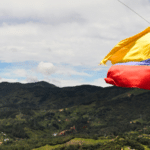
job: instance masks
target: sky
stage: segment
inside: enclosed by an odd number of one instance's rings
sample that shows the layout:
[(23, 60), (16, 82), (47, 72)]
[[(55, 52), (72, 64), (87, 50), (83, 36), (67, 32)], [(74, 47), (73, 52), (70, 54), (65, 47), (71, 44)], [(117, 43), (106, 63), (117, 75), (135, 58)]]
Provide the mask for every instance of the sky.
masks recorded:
[[(117, 43), (124, 39), (132, 36), (146, 29), (149, 25), (148, 23), (117, 0), (25, 0), (27, 1), (19, 0), (7, 0), (3, 1), (0, 1), (0, 74), (0, 82), (6, 82), (13, 83), (18, 82), (23, 84), (30, 83), (34, 83), (40, 81), (45, 81), (60, 87), (67, 87), (83, 85), (93, 85), (103, 87), (113, 86), (105, 82), (104, 78), (106, 78), (108, 70), (112, 65), (110, 61), (106, 63), (107, 65), (98, 65), (103, 58), (108, 54)], [(135, 11), (141, 16), (150, 22), (150, 0), (119, 0)]]

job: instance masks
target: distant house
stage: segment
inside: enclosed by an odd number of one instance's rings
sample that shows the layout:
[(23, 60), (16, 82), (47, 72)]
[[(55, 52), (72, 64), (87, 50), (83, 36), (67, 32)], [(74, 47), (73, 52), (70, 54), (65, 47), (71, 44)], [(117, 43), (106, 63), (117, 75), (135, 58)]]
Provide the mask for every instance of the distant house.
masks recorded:
[(66, 117), (65, 121), (69, 121)]
[(57, 136), (57, 133), (54, 133), (53, 136)]
[(63, 130), (65, 131), (61, 131), (58, 135), (60, 136), (61, 135), (65, 135), (65, 132), (69, 130)]
[(9, 141), (9, 139), (7, 138), (5, 139), (3, 140), (5, 141)]
[(63, 109), (59, 109), (60, 112), (64, 110)]
[(75, 129), (75, 125), (72, 127), (70, 127), (70, 130)]
[(58, 132), (58, 136), (63, 135), (65, 135), (65, 133), (70, 133), (71, 131), (71, 134), (74, 129), (76, 132), (77, 132), (75, 128), (75, 125), (69, 128), (71, 129), (68, 130), (64, 130), (59, 133)]
[(129, 93), (126, 95), (129, 97), (132, 95)]
[(127, 96), (132, 98), (134, 95), (135, 94), (127, 93)]

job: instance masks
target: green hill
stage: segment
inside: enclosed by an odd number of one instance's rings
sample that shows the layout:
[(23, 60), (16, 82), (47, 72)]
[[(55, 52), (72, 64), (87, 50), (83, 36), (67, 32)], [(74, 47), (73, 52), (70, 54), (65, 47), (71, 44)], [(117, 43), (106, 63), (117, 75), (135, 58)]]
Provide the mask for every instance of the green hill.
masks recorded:
[[(75, 138), (93, 139), (95, 140), (102, 137), (111, 139), (117, 136), (124, 138), (126, 142), (111, 141), (111, 143), (106, 143), (112, 147), (124, 145), (128, 145), (134, 147), (137, 145), (144, 144), (148, 146), (150, 142), (144, 142), (138, 136), (144, 134), (147, 136), (150, 132), (149, 125), (150, 127), (150, 108), (149, 110), (150, 102), (149, 98), (150, 96), (150, 91), (140, 89), (132, 88), (110, 87), (104, 88), (96, 86), (86, 85), (60, 88), (52, 84), (43, 81), (41, 82), (24, 84), (18, 83), (12, 83), (4, 82), (0, 83), (0, 137), (2, 144), (0, 145), (0, 149), (32, 149), (47, 145), (54, 145), (63, 144)], [(100, 145), (96, 146), (92, 148), (97, 150)], [(10, 140), (3, 141), (8, 138)], [(130, 135), (131, 131), (134, 132)]]

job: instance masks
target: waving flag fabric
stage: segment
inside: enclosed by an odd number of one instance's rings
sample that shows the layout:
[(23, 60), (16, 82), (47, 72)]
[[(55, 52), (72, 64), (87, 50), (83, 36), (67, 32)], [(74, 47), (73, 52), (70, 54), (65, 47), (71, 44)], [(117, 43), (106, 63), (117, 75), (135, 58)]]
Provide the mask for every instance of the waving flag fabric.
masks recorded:
[(115, 65), (112, 65), (108, 71), (107, 76), (107, 78), (104, 78), (107, 84), (108, 83), (117, 86), (122, 87), (133, 88), (137, 88), (146, 89), (150, 90), (150, 27), (148, 28), (142, 32), (134, 36), (124, 40), (117, 44), (107, 56), (102, 60), (100, 64), (107, 64), (105, 63), (109, 60)]
[(107, 77), (108, 78), (104, 78), (107, 84), (108, 83), (117, 86), (122, 87), (133, 88), (137, 88), (146, 89), (150, 90), (150, 59), (145, 61), (139, 62), (134, 62), (122, 63), (111, 66), (112, 67), (108, 70)]
[(99, 65), (104, 64), (106, 65), (106, 63), (109, 59), (110, 60), (112, 64), (128, 62), (133, 61), (141, 61), (146, 60), (150, 58), (150, 27), (141, 32), (136, 35), (135, 35), (124, 40), (123, 40), (116, 45), (107, 55), (101, 62)]

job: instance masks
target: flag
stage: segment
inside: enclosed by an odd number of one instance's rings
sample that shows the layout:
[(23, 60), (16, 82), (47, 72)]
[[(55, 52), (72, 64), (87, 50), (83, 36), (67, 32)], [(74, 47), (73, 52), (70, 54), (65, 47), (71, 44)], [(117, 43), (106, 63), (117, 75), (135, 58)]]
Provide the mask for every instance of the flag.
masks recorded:
[(110, 60), (112, 64), (128, 62), (133, 61), (137, 61), (137, 62), (149, 59), (150, 57), (150, 26), (143, 31), (133, 36), (123, 40), (116, 45), (105, 57), (100, 63), (99, 65), (103, 64), (106, 65), (106, 63), (109, 59)]
[(133, 62), (123, 63), (119, 63), (110, 67), (107, 74), (107, 78), (104, 78), (106, 82), (107, 83), (120, 87), (133, 88), (137, 88), (150, 90), (150, 59), (140, 62)]
[(104, 78), (106, 82), (107, 83), (120, 87), (134, 88), (138, 88), (150, 90), (150, 27), (149, 27), (142, 32), (132, 37), (126, 39), (118, 43), (106, 57), (102, 60), (100, 64), (106, 64), (106, 63), (109, 59), (113, 64), (108, 71), (107, 76), (107, 78)]

